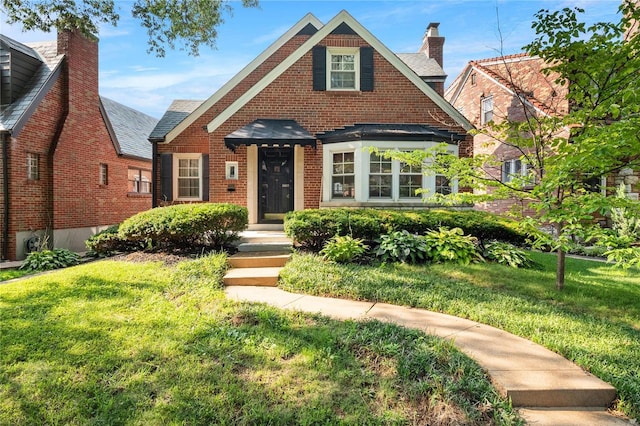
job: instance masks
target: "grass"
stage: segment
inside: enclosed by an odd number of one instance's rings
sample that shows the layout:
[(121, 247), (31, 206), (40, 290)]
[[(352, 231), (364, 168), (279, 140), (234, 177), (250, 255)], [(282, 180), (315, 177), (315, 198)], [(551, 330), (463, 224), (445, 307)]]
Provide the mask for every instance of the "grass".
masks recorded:
[(213, 255), (168, 266), (158, 262), (136, 263), (112, 260), (91, 263), (0, 285), (0, 425), (59, 424), (160, 425), (171, 424), (282, 424), (522, 424), (514, 411), (494, 390), (483, 371), (448, 342), (414, 331), (379, 322), (340, 322), (322, 317), (226, 300), (220, 282), (227, 263), (224, 255)]
[(624, 271), (600, 262), (567, 258), (566, 288), (562, 293), (555, 290), (555, 256), (543, 253), (533, 253), (534, 260), (541, 265), (539, 269), (519, 270), (495, 264), (447, 265), (415, 266), (403, 264), (376, 266), (340, 265), (323, 262), (320, 257), (312, 255), (296, 255), (283, 270), (281, 287), (286, 290), (359, 300), (379, 301), (428, 309), (451, 314), (494, 326), (531, 340), (561, 354), (616, 387), (619, 398), (616, 408), (633, 418), (640, 418), (640, 302), (640, 276), (637, 270)]
[(17, 269), (0, 269), (0, 282), (22, 277), (31, 273), (33, 272)]

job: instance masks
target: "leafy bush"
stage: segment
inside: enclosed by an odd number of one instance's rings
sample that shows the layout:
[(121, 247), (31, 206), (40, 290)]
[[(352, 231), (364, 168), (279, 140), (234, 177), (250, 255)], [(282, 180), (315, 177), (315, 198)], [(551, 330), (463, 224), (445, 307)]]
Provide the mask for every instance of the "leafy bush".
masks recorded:
[(118, 233), (119, 225), (114, 225), (91, 236), (85, 243), (88, 250), (88, 255), (97, 257), (108, 256), (116, 252), (123, 251), (121, 252), (134, 251), (142, 248), (140, 244), (122, 239)]
[(75, 265), (79, 263), (80, 258), (78, 254), (66, 249), (55, 249), (30, 252), (19, 268), (20, 269), (31, 271), (43, 271), (63, 268)]
[[(611, 209), (611, 221), (612, 229), (616, 232), (619, 237), (627, 239), (633, 242), (640, 241), (640, 218), (632, 211), (626, 207), (617, 207)], [(626, 200), (625, 186), (622, 182), (616, 189), (616, 198)]]
[(376, 251), (376, 255), (380, 257), (383, 262), (417, 263), (425, 261), (427, 257), (427, 246), (424, 237), (414, 234), (412, 234), (405, 230), (400, 231), (395, 231), (389, 234), (382, 235), (379, 240), (379, 244)]
[(485, 259), (500, 264), (516, 268), (526, 268), (533, 267), (534, 263), (529, 255), (527, 251), (508, 243), (496, 241), (493, 241), (486, 244), (483, 254)]
[(392, 210), (335, 208), (337, 209), (312, 209), (290, 212), (286, 216), (284, 225), (286, 234), (293, 239), (297, 246), (312, 251), (320, 251), (329, 239), (336, 235), (350, 235), (357, 239), (362, 239), (365, 244), (371, 245), (383, 235), (404, 230), (412, 234), (421, 234), (441, 227), (462, 229), (465, 234), (471, 235), (481, 240), (498, 240), (520, 245), (524, 245), (528, 236), (518, 230), (518, 225), (515, 221), (485, 212), (468, 210), (462, 211), (435, 209), (407, 210), (408, 211)]
[(343, 236), (336, 235), (328, 241), (320, 252), (323, 256), (325, 260), (327, 260), (339, 263), (347, 263), (352, 262), (362, 256), (368, 248), (361, 239), (355, 239), (349, 235)]
[(482, 260), (477, 248), (477, 238), (464, 234), (463, 230), (459, 228), (448, 229), (446, 228), (440, 228), (436, 231), (430, 231), (425, 234), (424, 238), (427, 249), (427, 255), (430, 260), (436, 263), (451, 262), (466, 265), (472, 262)]
[(197, 204), (183, 204), (157, 208), (139, 213), (127, 219), (120, 225), (118, 234), (121, 239), (132, 242), (142, 243), (151, 248), (187, 248), (195, 246), (222, 247), (238, 238), (238, 233), (246, 228), (248, 221), (248, 213), (245, 207), (224, 203), (199, 203)]

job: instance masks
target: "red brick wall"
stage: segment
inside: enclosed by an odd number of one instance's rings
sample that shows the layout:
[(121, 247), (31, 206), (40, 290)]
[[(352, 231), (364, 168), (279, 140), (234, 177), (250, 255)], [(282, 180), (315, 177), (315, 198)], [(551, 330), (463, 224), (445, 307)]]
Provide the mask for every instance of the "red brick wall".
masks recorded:
[[(23, 243), (15, 238), (17, 232), (89, 227), (115, 224), (140, 211), (151, 208), (151, 195), (128, 195), (128, 166), (151, 170), (151, 161), (130, 160), (117, 156), (99, 108), (98, 85), (98, 47), (96, 42), (90, 41), (75, 33), (61, 33), (58, 40), (59, 52), (67, 54), (61, 75), (38, 106), (23, 129), (10, 143), (9, 163), (10, 185), (10, 219), (8, 253), (2, 255), (7, 259), (16, 259), (16, 245)], [(26, 172), (26, 153), (39, 154), (39, 180), (28, 180)], [(107, 163), (109, 171), (109, 185), (99, 186), (99, 163)], [(65, 110), (68, 114), (55, 151), (51, 154), (53, 142)]]
[[(130, 197), (127, 193), (127, 165), (148, 169), (152, 168), (150, 162), (129, 160), (117, 156), (100, 111), (98, 87), (98, 44), (75, 33), (63, 33), (59, 39), (59, 48), (66, 49), (69, 74), (69, 114), (61, 135), (54, 157), (54, 227), (58, 229), (115, 224), (136, 213), (151, 208), (151, 200), (149, 196)], [(100, 163), (108, 164), (108, 185), (100, 185), (99, 177)]]
[[(237, 96), (243, 93), (275, 64), (279, 63), (308, 37), (298, 36), (281, 48), (265, 66), (261, 67), (169, 144), (158, 144), (158, 152), (210, 152), (210, 201), (221, 202), (233, 202), (246, 206), (246, 148), (240, 147), (234, 155), (224, 145), (224, 137), (230, 133), (258, 118), (294, 119), (312, 134), (358, 123), (416, 123), (429, 124), (439, 128), (452, 121), (446, 114), (378, 53), (374, 53), (374, 92), (352, 92), (312, 91), (312, 52), (307, 53), (209, 136), (203, 128)], [(322, 147), (319, 143), (317, 149), (306, 147), (304, 176), (305, 188), (304, 208), (318, 208), (320, 203), (322, 168)], [(320, 44), (330, 47), (359, 47), (368, 45), (357, 35), (329, 35)], [(224, 180), (224, 161), (238, 161), (240, 170), (235, 192), (231, 193), (226, 190), (228, 182)], [(472, 149), (471, 137), (461, 145), (461, 152), (469, 154)], [(455, 127), (454, 131), (465, 133), (461, 127)]]

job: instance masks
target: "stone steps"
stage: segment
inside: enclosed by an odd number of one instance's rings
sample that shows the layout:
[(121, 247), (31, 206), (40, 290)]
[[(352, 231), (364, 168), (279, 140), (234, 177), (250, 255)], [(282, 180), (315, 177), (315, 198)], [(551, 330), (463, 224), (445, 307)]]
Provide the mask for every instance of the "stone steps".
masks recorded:
[(231, 267), (223, 278), (224, 286), (250, 286), (273, 287), (277, 286), (280, 271), (290, 257), (292, 245), (291, 240), (285, 236), (281, 229), (269, 229), (265, 230), (256, 229), (242, 232), (236, 245), (238, 252), (227, 259)]

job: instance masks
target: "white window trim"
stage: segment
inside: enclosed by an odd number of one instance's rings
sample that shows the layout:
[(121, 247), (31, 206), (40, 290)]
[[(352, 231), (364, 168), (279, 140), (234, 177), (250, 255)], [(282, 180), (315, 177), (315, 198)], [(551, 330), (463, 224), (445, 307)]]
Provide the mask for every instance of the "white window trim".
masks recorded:
[(226, 161), (225, 164), (225, 176), (226, 180), (238, 180), (238, 162), (236, 161)]
[[(323, 171), (322, 202), (331, 205), (347, 205), (357, 203), (371, 204), (384, 203), (423, 204), (425, 199), (435, 194), (435, 174), (423, 174), (422, 185), (423, 195), (419, 197), (399, 197), (399, 191), (400, 161), (394, 159), (393, 166), (392, 198), (369, 198), (369, 189), (370, 155), (368, 147), (376, 147), (381, 151), (388, 150), (409, 151), (424, 150), (435, 147), (441, 142), (425, 141), (408, 141), (404, 142), (392, 141), (353, 141), (327, 144), (323, 144)], [(333, 153), (354, 151), (355, 175), (354, 180), (355, 198), (333, 198), (331, 185), (332, 177), (332, 164)], [(447, 151), (458, 156), (458, 146), (450, 145)], [(457, 181), (455, 179), (451, 184), (453, 193), (457, 193), (458, 189)], [(428, 164), (423, 167), (428, 168)]]
[[(174, 199), (178, 201), (202, 201), (202, 196), (203, 183), (202, 179), (203, 177), (202, 162), (202, 154), (196, 153), (198, 154), (174, 154), (173, 159), (173, 187)], [(179, 175), (179, 159), (197, 159), (198, 163), (199, 177), (198, 175), (199, 182), (199, 186), (198, 191), (199, 193), (197, 197), (179, 197), (179, 187), (178, 183)]]
[[(501, 179), (502, 183), (507, 183), (511, 182), (516, 175), (523, 177), (527, 176), (529, 173), (528, 163), (520, 158), (513, 158), (515, 159), (504, 160), (502, 165), (503, 169), (501, 171)], [(521, 163), (519, 172), (515, 172), (515, 167), (517, 160)], [(508, 172), (504, 168), (505, 163), (509, 165)]]
[[(360, 48), (327, 47), (326, 52), (326, 85), (327, 91), (360, 91)], [(333, 88), (331, 85), (331, 59), (332, 55), (354, 55), (355, 88)]]
[(40, 176), (40, 158), (39, 154), (29, 152), (26, 157), (27, 175), (27, 179), (34, 181), (39, 180)]
[[(481, 124), (484, 125), (493, 120), (494, 106), (494, 102), (492, 94), (491, 96), (488, 96), (481, 99)], [(492, 117), (488, 121), (486, 118), (487, 113), (488, 113), (491, 112)], [(491, 108), (489, 109), (488, 107), (490, 104)]]

